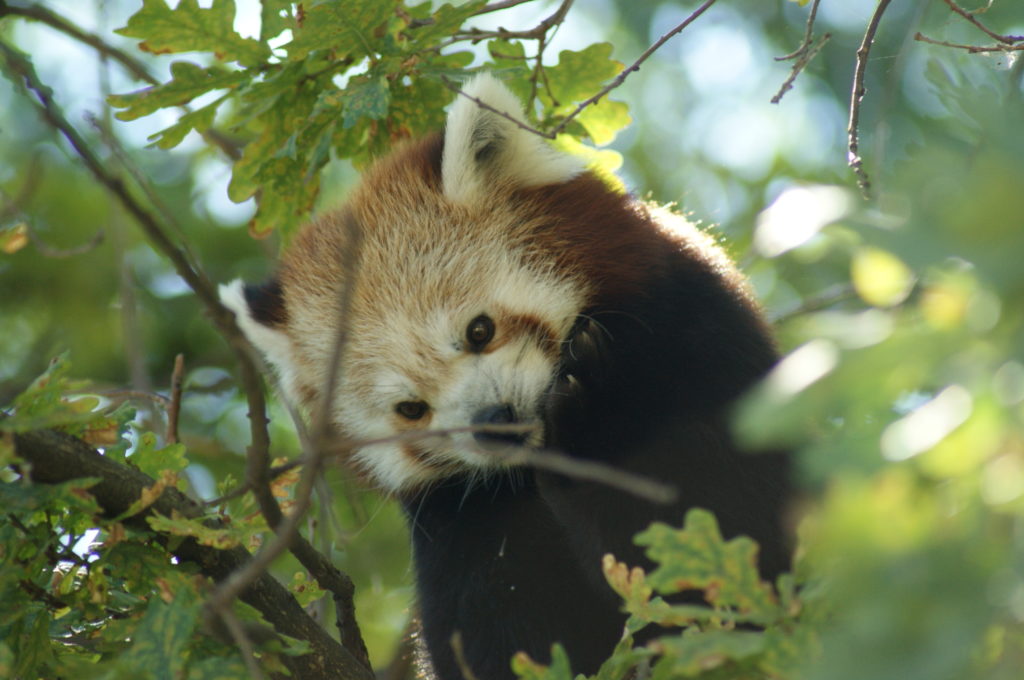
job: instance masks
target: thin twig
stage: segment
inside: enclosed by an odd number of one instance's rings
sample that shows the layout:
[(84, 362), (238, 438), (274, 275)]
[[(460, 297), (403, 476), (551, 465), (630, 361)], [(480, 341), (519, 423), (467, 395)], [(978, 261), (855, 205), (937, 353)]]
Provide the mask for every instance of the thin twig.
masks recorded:
[(179, 441), (178, 432), (178, 426), (182, 394), (182, 387), (184, 376), (184, 354), (178, 353), (175, 358), (171, 379), (170, 402), (167, 414), (166, 442), (173, 445)]
[(166, 397), (157, 393), (138, 390), (110, 390), (112, 391), (90, 392), (86, 394), (95, 394), (109, 399), (125, 401), (133, 399), (149, 401), (164, 409), (170, 408), (170, 400)]
[(506, 9), (533, 1), (535, 0), (503, 0), (496, 2), (490, 3), (479, 10), (475, 12), (473, 16), (478, 16)]
[(561, 4), (553, 13), (531, 29), (519, 31), (512, 31), (502, 28), (492, 31), (488, 31), (476, 28), (472, 28), (467, 31), (455, 34), (446, 44), (467, 40), (471, 40), (474, 44), (484, 40), (496, 38), (505, 39), (543, 39), (549, 30), (563, 21), (574, 0), (562, 0)]
[[(188, 255), (169, 239), (167, 226), (138, 202), (120, 177), (111, 171), (66, 119), (53, 99), (51, 90), (40, 82), (28, 60), (4, 42), (0, 42), (0, 52), (11, 71), (20, 77), (27, 92), (37, 100), (37, 108), (44, 120), (65, 137), (96, 179), (103, 184), (135, 219), (157, 249), (165, 255), (203, 304), (218, 330), (234, 351), (238, 362), (241, 382), (248, 403), (251, 441), (249, 451), (255, 451), (258, 458), (267, 458), (270, 444), (267, 426), (266, 405), (260, 378), (258, 355), (236, 324), (233, 313), (221, 304), (214, 288), (204, 273), (192, 264)], [(300, 560), (319, 579), (336, 582), (336, 602), (341, 602), (347, 611), (353, 612), (351, 580), (335, 568), (307, 542), (299, 537), (294, 547)], [(262, 574), (270, 560), (257, 556), (244, 567), (225, 579), (214, 594), (221, 594), (211, 611), (224, 611), (241, 590), (236, 583), (250, 584)], [(308, 503), (310, 482), (305, 476), (300, 482), (298, 493), (305, 496), (304, 502), (296, 504), (296, 513), (282, 523), (282, 533), (293, 536), (295, 525)], [(363, 644), (352, 616), (345, 644)], [(283, 549), (291, 542), (281, 540), (275, 550)], [(348, 651), (358, 658), (356, 647), (347, 647)], [(310, 569), (306, 562), (314, 563), (318, 570)], [(365, 652), (359, 660), (366, 667)]]
[(0, 2), (0, 18), (7, 16), (16, 16), (40, 22), (89, 46), (101, 54), (118, 62), (135, 78), (153, 85), (160, 85), (159, 80), (150, 74), (142, 62), (123, 51), (108, 44), (98, 36), (82, 30), (59, 15), (40, 5), (33, 5), (25, 7), (9, 5), (5, 2)]
[[(158, 86), (162, 83), (149, 72), (144, 64), (127, 53), (107, 43), (97, 35), (83, 31), (59, 15), (44, 7), (37, 5), (25, 7), (8, 5), (4, 0), (0, 0), (0, 20), (5, 16), (15, 16), (40, 22), (94, 49), (102, 56), (115, 60), (136, 79), (147, 83), (152, 86)], [(230, 160), (237, 160), (242, 156), (237, 144), (222, 133), (211, 128), (200, 133), (202, 137), (214, 146), (218, 147)], [(192, 110), (182, 105), (181, 109), (187, 113)]]
[(970, 12), (962, 8), (953, 0), (944, 0), (953, 12), (958, 14), (987, 35), (1000, 42), (1008, 45), (1012, 45), (1024, 41), (1024, 36), (1002, 35), (991, 30), (981, 22)]
[(831, 37), (831, 33), (825, 33), (817, 43), (810, 49), (806, 51), (795, 61), (790, 74), (780, 87), (777, 93), (771, 98), (770, 102), (774, 104), (779, 104), (782, 98), (793, 86), (796, 79), (802, 71), (813, 59), (821, 50)]
[(33, 228), (28, 227), (26, 231), (31, 242), (38, 252), (43, 256), (47, 258), (62, 259), (73, 257), (85, 254), (93, 250), (102, 244), (105, 238), (105, 232), (100, 230), (84, 244), (66, 249), (58, 249), (53, 247), (48, 244), (37, 234)]
[(776, 315), (771, 316), (770, 321), (773, 326), (784, 324), (795, 318), (811, 313), (826, 309), (836, 304), (857, 298), (856, 292), (850, 284), (837, 284), (811, 297), (805, 299), (799, 306)]
[(553, 133), (548, 133), (528, 125), (520, 120), (510, 113), (499, 110), (486, 102), (476, 97), (471, 96), (462, 90), (454, 83), (445, 76), (441, 76), (441, 81), (452, 91), (458, 95), (466, 98), (475, 103), (480, 108), (496, 114), (510, 121), (523, 130), (547, 139), (555, 139), (556, 135)]
[(891, 0), (880, 0), (871, 18), (861, 43), (856, 53), (856, 63), (849, 107), (848, 136), (848, 163), (858, 178), (858, 184), (865, 199), (869, 196), (870, 182), (866, 172), (863, 168), (863, 160), (859, 154), (859, 124), (861, 104), (866, 93), (866, 88), (864, 82), (870, 50), (882, 17)]
[(594, 482), (625, 492), (653, 503), (670, 504), (678, 498), (678, 492), (675, 487), (598, 462), (584, 459), (574, 458), (554, 451), (509, 446), (511, 447), (496, 449), (492, 452), (504, 462), (511, 465), (523, 465), (560, 474), (579, 480)]
[(638, 71), (641, 65), (656, 51), (671, 38), (682, 31), (714, 4), (718, 0), (707, 0), (683, 21), (649, 47), (635, 62), (625, 69), (608, 85), (595, 95), (581, 103), (558, 125), (550, 132), (549, 137), (554, 138), (559, 133), (588, 106), (595, 104), (603, 97), (622, 84), (631, 73)]
[(220, 618), (229, 632), (234, 642), (238, 646), (250, 677), (256, 680), (263, 680), (264, 676), (257, 662), (254, 646), (245, 631), (233, 610), (229, 609), (220, 613)]
[(954, 43), (946, 41), (934, 39), (917, 32), (914, 37), (915, 40), (936, 45), (952, 48), (965, 50), (970, 53), (974, 54), (983, 53), (991, 53), (1019, 51), (1024, 51), (1024, 43), (1015, 45), (998, 44), (996, 45), (973, 45)]
[[(337, 576), (337, 582), (330, 588), (335, 597), (343, 643), (352, 654), (369, 668), (369, 661), (354, 615), (351, 580), (340, 571), (328, 569), (329, 563), (303, 538), (297, 534), (298, 525), (310, 504), (315, 479), (321, 470), (326, 453), (331, 425), (330, 412), (347, 338), (347, 310), (351, 303), (354, 286), (346, 285), (339, 292), (339, 326), (334, 345), (334, 352), (309, 437), (300, 431), (306, 462), (295, 491), (295, 497), (291, 513), (282, 519), (276, 500), (268, 504), (263, 488), (267, 488), (266, 476), (269, 470), (269, 460), (261, 460), (267, 451), (250, 451), (246, 479), (250, 482), (261, 508), (275, 532), (275, 537), (264, 545), (251, 561), (222, 582), (207, 600), (209, 611), (220, 613), (283, 552), (290, 548), (299, 560), (315, 575), (320, 583), (329, 576)], [(353, 274), (357, 271), (361, 229), (350, 214), (347, 221), (350, 237), (342, 266)]]
[(820, 0), (814, 0), (810, 10), (806, 25), (804, 38), (801, 44), (795, 51), (783, 56), (775, 57), (775, 61), (795, 60), (790, 74), (780, 87), (779, 91), (770, 99), (771, 103), (778, 104), (783, 96), (791, 89), (796, 79), (802, 71), (820, 51), (831, 37), (831, 33), (825, 33), (820, 40), (815, 43), (813, 39), (813, 29)]
[[(655, 503), (670, 503), (676, 498), (676, 490), (672, 486), (598, 462), (575, 458), (547, 449), (536, 449), (511, 445), (507, 447), (495, 447), (478, 450), (482, 455), (490, 455), (505, 465), (525, 466), (556, 472), (572, 478), (597, 482)], [(349, 456), (354, 449), (385, 444), (406, 443), (452, 436), (458, 434), (490, 433), (495, 434), (526, 434), (535, 430), (538, 426), (531, 424), (483, 424), (432, 430), (428, 429), (408, 431), (386, 437), (356, 441), (340, 438), (328, 443), (325, 449), (327, 455), (342, 458)], [(308, 458), (304, 455), (287, 463), (288, 469), (307, 463)], [(237, 489), (231, 492), (230, 497), (245, 490)], [(274, 470), (288, 471), (282, 466)]]
[[(230, 491), (219, 497), (207, 501), (203, 501), (203, 505), (211, 507), (222, 505), (249, 492), (252, 488), (250, 483), (244, 481)], [(271, 467), (268, 473), (268, 477), (271, 482), (275, 481), (284, 474), (304, 464), (304, 459), (300, 457), (277, 466)]]
[(799, 57), (808, 50), (813, 40), (813, 30), (820, 0), (813, 0), (806, 23), (804, 39), (799, 47), (791, 53), (783, 56), (775, 57), (775, 61), (786, 61)]

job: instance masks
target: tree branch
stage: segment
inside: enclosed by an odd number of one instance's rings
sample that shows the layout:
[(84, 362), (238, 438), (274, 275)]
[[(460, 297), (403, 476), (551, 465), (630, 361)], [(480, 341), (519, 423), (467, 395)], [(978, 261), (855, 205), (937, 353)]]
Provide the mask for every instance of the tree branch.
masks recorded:
[(991, 30), (981, 22), (970, 12), (962, 8), (953, 0), (944, 0), (951, 10), (959, 15), (990, 37), (998, 41), (1007, 45), (1012, 45), (1024, 41), (1024, 36), (1002, 35)]
[[(520, 31), (511, 31), (501, 28), (494, 31), (486, 31), (474, 28), (462, 33), (456, 33), (449, 42), (449, 44), (464, 40), (469, 40), (476, 44), (483, 40), (495, 38), (508, 39), (543, 39), (549, 30), (563, 21), (574, 0), (563, 0), (555, 12), (531, 29)], [(511, 4), (497, 3), (505, 5), (489, 10), (485, 7), (486, 11), (494, 11), (513, 6), (522, 2), (515, 2)], [(486, 13), (482, 9), (478, 14)]]
[(849, 107), (848, 136), (848, 163), (858, 178), (858, 185), (866, 198), (869, 194), (870, 181), (863, 167), (863, 161), (859, 153), (859, 125), (861, 104), (866, 93), (866, 88), (864, 82), (870, 50), (882, 17), (891, 0), (880, 0), (870, 20), (861, 44), (856, 53), (856, 63)]
[(92, 48), (101, 54), (118, 62), (135, 78), (153, 85), (160, 84), (158, 79), (151, 75), (143, 63), (125, 52), (108, 44), (98, 36), (82, 30), (59, 15), (40, 5), (20, 6), (7, 4), (4, 0), (0, 0), (0, 18), (7, 16), (15, 16), (40, 22)]
[(1024, 51), (1024, 43), (1013, 45), (1004, 44), (988, 45), (969, 45), (934, 39), (917, 32), (914, 37), (915, 40), (931, 44), (957, 49), (961, 49), (973, 54), (983, 53)]
[(604, 96), (621, 85), (631, 73), (638, 71), (643, 63), (656, 51), (670, 39), (682, 31), (714, 4), (718, 0), (706, 0), (703, 4), (691, 13), (688, 17), (653, 44), (632, 64), (621, 72), (612, 82), (595, 95), (581, 103), (557, 126), (550, 133), (550, 137), (554, 138), (559, 133), (588, 106), (595, 104)]
[(831, 37), (831, 33), (825, 33), (816, 44), (813, 40), (813, 29), (820, 0), (813, 0), (807, 21), (803, 42), (795, 51), (783, 56), (775, 57), (776, 61), (796, 60), (789, 75), (771, 101), (771, 103), (778, 104), (783, 96), (791, 89), (796, 79), (802, 71), (820, 51)]
[[(14, 434), (16, 454), (31, 464), (31, 478), (34, 483), (54, 484), (84, 477), (98, 477), (101, 481), (89, 489), (107, 515), (116, 516), (125, 512), (155, 481), (142, 472), (108, 459), (77, 438), (51, 430)], [(282, 659), (294, 676), (309, 680), (351, 678), (357, 680), (372, 680), (373, 674), (342, 645), (328, 635), (301, 607), (283, 585), (264, 571), (241, 591), (240, 599), (257, 609), (280, 633), (309, 642), (313, 652), (300, 656), (282, 655)], [(173, 544), (171, 551), (178, 559), (195, 563), (204, 574), (218, 582), (224, 581), (252, 558), (241, 546), (225, 551), (202, 545), (190, 538)], [(144, 519), (154, 512), (168, 517), (177, 512), (188, 518), (202, 517), (204, 508), (173, 488), (166, 488), (158, 499), (143, 512), (124, 521), (139, 528), (151, 531)]]
[[(136, 199), (120, 177), (114, 174), (66, 119), (53, 99), (51, 90), (40, 82), (28, 60), (7, 44), (0, 42), (0, 55), (36, 101), (36, 107), (46, 122), (65, 137), (96, 179), (103, 184), (135, 219), (157, 249), (165, 255), (203, 304), (219, 332), (233, 350), (238, 364), (243, 391), (248, 402), (251, 440), (248, 456), (255, 462), (246, 475), (254, 471), (256, 465), (263, 465), (251, 487), (259, 500), (269, 468), (270, 441), (267, 426), (266, 405), (256, 352), (236, 324), (233, 313), (222, 305), (211, 282), (191, 261), (187, 253), (169, 238), (169, 227)], [(294, 542), (282, 541), (284, 547), (293, 546), (299, 559), (323, 587), (334, 594), (340, 615), (344, 613), (342, 638), (354, 645), (351, 649), (356, 658), (365, 658), (365, 649), (355, 622), (353, 598), (354, 588), (347, 576), (335, 568), (301, 536), (294, 536)], [(290, 537), (302, 512), (282, 522), (280, 510), (271, 496), (272, 503), (262, 502), (260, 506), (271, 527), (281, 526)], [(239, 580), (229, 587), (236, 594), (255, 577), (255, 568), (246, 567), (246, 581)], [(228, 586), (222, 586), (216, 609), (225, 607)]]

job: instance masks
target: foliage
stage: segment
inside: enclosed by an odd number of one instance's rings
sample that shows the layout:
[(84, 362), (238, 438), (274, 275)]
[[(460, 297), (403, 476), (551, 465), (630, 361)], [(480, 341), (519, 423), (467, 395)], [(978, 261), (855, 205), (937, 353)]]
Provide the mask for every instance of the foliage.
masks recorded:
[[(630, 616), (624, 638), (596, 678), (930, 679), (1011, 680), (1024, 665), (1024, 308), (1024, 191), (1020, 43), (981, 54), (908, 40), (916, 30), (958, 45), (989, 38), (951, 13), (948, 2), (892, 3), (869, 62), (861, 151), (874, 186), (868, 202), (854, 189), (842, 153), (851, 64), (864, 27), (850, 22), (854, 4), (821, 2), (820, 20), (833, 35), (777, 109), (761, 110), (788, 70), (769, 59), (798, 43), (811, 2), (736, 0), (717, 3), (718, 19), (691, 25), (679, 51), (655, 56), (616, 93), (573, 117), (556, 143), (568, 149), (616, 142), (617, 152), (586, 150), (607, 167), (625, 154), (628, 183), (716, 220), (778, 325), (786, 359), (737, 413), (737, 433), (752, 445), (784, 445), (795, 449), (806, 498), (794, 573), (768, 585), (752, 569), (757, 547), (742, 537), (723, 539), (707, 513), (691, 511), (681, 530), (655, 525), (638, 538), (659, 566), (649, 573), (607, 558), (604, 573)], [(244, 476), (245, 405), (227, 370), (229, 354), (168, 267), (31, 111), (19, 90), (2, 90), (0, 151), (10, 162), (0, 169), (0, 278), (0, 336), (0, 476), (0, 677), (247, 677), (242, 655), (203, 618), (211, 581), (168, 552), (186, 539), (221, 549), (263, 545), (269, 529), (251, 494), (225, 500), (204, 516), (148, 515), (145, 525), (132, 519), (165, 489), (183, 488), (207, 500), (230, 492)], [(439, 126), (462, 77), (479, 67), (496, 70), (529, 105), (530, 125), (550, 131), (622, 71), (622, 55), (637, 55), (679, 9), (672, 3), (606, 3), (601, 35), (538, 60), (539, 38), (470, 28), (485, 3), (307, 2), (261, 1), (259, 35), (240, 34), (232, 0), (145, 0), (102, 36), (168, 73), (145, 88), (115, 76), (109, 102), (123, 123), (87, 134), (94, 145), (151, 120), (150, 145), (107, 157), (118, 168), (127, 154), (153, 181), (150, 208), (175, 214), (179, 239), (200, 254), (210, 278), (259, 277), (278, 244), (309, 214), (320, 192), (393, 145)], [(317, 546), (357, 582), (356, 611), (375, 665), (386, 665), (405, 626), (409, 601), (406, 542), (399, 511), (330, 470), (335, 495), (317, 500)], [(15, 435), (57, 427), (151, 477), (154, 483), (122, 517), (99, 512), (95, 477), (54, 485), (32, 484), (12, 448)], [(265, 250), (203, 206), (212, 154), (193, 132), (231, 152), (229, 197), (259, 202), (249, 231), (276, 239)], [(162, 408), (110, 387), (152, 391), (179, 350), (189, 356), (180, 445), (165, 441)], [(0, 2), (0, 40), (26, 48), (66, 108), (111, 90), (76, 90), (44, 67), (50, 43), (11, 27)], [(288, 555), (271, 568), (303, 604), (330, 616), (322, 585)], [(1024, 33), (1024, 5), (998, 0), (973, 16), (1008, 36)], [(521, 678), (572, 679), (572, 660), (556, 647), (549, 666), (519, 655), (511, 663)], [(298, 447), (283, 408), (271, 408), (273, 455), (296, 456)], [(262, 647), (264, 670), (279, 672), (285, 651)], [(69, 346), (78, 373), (61, 357), (34, 383), (32, 374)], [(287, 505), (296, 477), (284, 477), (272, 489)], [(83, 253), (99, 224), (107, 228), (107, 243)], [(257, 611), (235, 604), (246, 625), (261, 622)], [(743, 141), (739, 163), (731, 139)]]
[[(80, 384), (67, 378), (68, 363), (60, 358), (15, 401), (16, 405), (0, 423), (0, 459), (14, 470), (3, 473), (0, 490), (6, 521), (0, 524), (0, 599), (5, 605), (0, 622), (0, 664), (5, 678), (58, 677), (116, 678), (143, 675), (149, 677), (238, 678), (245, 669), (232, 645), (210, 639), (201, 626), (202, 601), (209, 584), (192, 569), (178, 564), (151, 532), (121, 521), (142, 509), (142, 503), (123, 517), (105, 516), (89, 491), (100, 479), (84, 478), (61, 484), (32, 484), (13, 448), (12, 433), (37, 428), (43, 423), (88, 437), (94, 432), (114, 429), (113, 443), (106, 450), (108, 456), (124, 458), (132, 414), (123, 409), (98, 409), (98, 399), (60, 397), (81, 390)], [(174, 483), (181, 468), (180, 452), (172, 446), (156, 452), (150, 442), (140, 443), (125, 460), (156, 472)]]
[[(211, 52), (216, 62), (208, 67), (189, 61), (173, 62), (170, 81), (137, 92), (109, 97), (121, 120), (131, 120), (166, 108), (184, 105), (206, 94), (217, 93), (217, 97), (151, 137), (156, 145), (166, 149), (178, 145), (190, 130), (206, 131), (213, 125), (219, 106), (231, 106), (230, 126), (254, 137), (233, 167), (229, 196), (239, 202), (258, 195), (259, 209), (250, 227), (256, 236), (277, 228), (290, 232), (312, 209), (319, 187), (318, 174), (333, 155), (363, 164), (398, 141), (442, 127), (443, 105), (454, 96), (455, 82), (474, 58), (468, 50), (438, 50), (439, 43), (461, 30), (463, 23), (483, 8), (486, 0), (474, 0), (455, 6), (446, 3), (434, 11), (430, 2), (406, 6), (402, 1), (359, 0), (315, 3), (307, 9), (291, 3), (265, 2), (260, 40), (242, 38), (233, 30), (234, 2), (222, 0), (203, 10), (192, 0), (171, 9), (161, 0), (148, 0), (118, 33), (142, 40), (138, 47), (153, 53)], [(546, 112), (545, 124), (556, 122), (623, 68), (611, 58), (611, 45), (602, 42), (577, 52), (563, 51), (558, 64), (545, 69), (545, 85), (537, 94)], [(598, 143), (607, 143), (629, 119), (623, 103), (612, 102), (590, 109), (573, 131), (592, 135)], [(501, 54), (500, 70), (522, 94), (531, 91), (523, 44), (498, 38), (488, 42), (492, 53)], [(292, 39), (276, 49), (270, 44), (287, 30)]]

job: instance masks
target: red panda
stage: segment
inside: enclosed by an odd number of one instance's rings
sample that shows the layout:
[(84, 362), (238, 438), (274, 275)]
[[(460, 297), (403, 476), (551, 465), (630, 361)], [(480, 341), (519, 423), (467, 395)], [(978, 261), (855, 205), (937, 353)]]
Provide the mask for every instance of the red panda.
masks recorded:
[[(575, 672), (594, 673), (622, 635), (625, 616), (600, 571), (601, 556), (609, 552), (632, 564), (648, 564), (631, 537), (655, 519), (679, 525), (687, 508), (702, 507), (714, 511), (725, 535), (748, 534), (760, 543), (760, 568), (767, 578), (787, 569), (789, 553), (782, 518), (789, 491), (787, 459), (783, 454), (744, 455), (738, 451), (727, 426), (730, 406), (777, 361), (773, 341), (743, 277), (712, 240), (681, 218), (613, 190), (570, 155), (563, 154), (495, 110), (522, 120), (521, 105), (506, 87), (490, 75), (479, 75), (464, 88), (468, 96), (454, 102), (444, 131), (402, 147), (373, 165), (340, 211), (321, 217), (299, 232), (270, 284), (246, 287), (239, 281), (223, 286), (220, 295), (252, 342), (268, 357), (290, 399), (309, 407), (319, 399), (339, 323), (339, 289), (351, 285), (347, 341), (331, 409), (332, 425), (355, 440), (390, 440), (357, 448), (349, 464), (404, 504), (410, 522), (423, 635), (435, 673), (443, 680), (463, 679), (450, 642), (460, 632), (466, 664), (484, 680), (511, 678), (510, 659), (520, 649), (543, 662), (555, 641), (565, 646)], [(507, 464), (490, 449), (498, 445), (553, 450), (667, 482), (678, 490), (678, 502), (661, 506), (594, 482)], [(358, 274), (343, 270), (350, 224), (361, 233)], [(473, 431), (471, 425), (523, 424), (527, 431)], [(450, 431), (427, 439), (395, 438), (401, 433), (426, 429)]]

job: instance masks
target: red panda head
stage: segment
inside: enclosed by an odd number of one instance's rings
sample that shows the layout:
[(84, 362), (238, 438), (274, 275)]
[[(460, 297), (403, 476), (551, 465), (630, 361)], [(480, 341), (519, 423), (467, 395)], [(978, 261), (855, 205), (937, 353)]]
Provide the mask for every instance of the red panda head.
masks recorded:
[[(528, 435), (508, 437), (532, 446), (542, 443), (543, 402), (558, 370), (562, 342), (588, 301), (591, 275), (565, 258), (569, 245), (550, 233), (552, 218), (537, 190), (570, 182), (583, 171), (578, 159), (561, 153), (490, 108), (521, 119), (520, 103), (492, 76), (482, 75), (467, 84), (466, 93), (491, 108), (460, 96), (449, 114), (445, 132), (399, 149), (370, 168), (344, 207), (305, 226), (285, 255), (275, 281), (262, 288), (244, 288), (240, 280), (222, 287), (221, 298), (235, 313), (242, 329), (275, 368), (287, 397), (310, 408), (319, 400), (339, 323), (339, 289), (352, 285), (347, 344), (331, 406), (332, 424), (355, 441), (390, 440), (358, 447), (352, 462), (387, 490), (402, 492), (450, 474), (480, 473), (499, 465), (478, 434), (464, 430), (475, 425), (513, 423), (537, 426)], [(342, 270), (353, 228), (360, 234), (358, 271)], [(411, 430), (463, 430), (421, 439), (395, 438)]]

